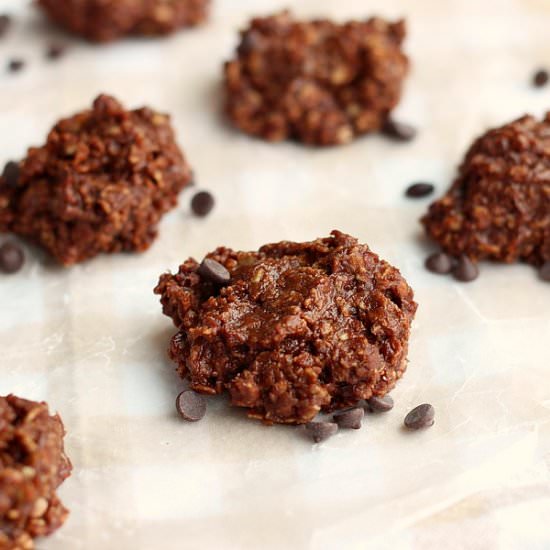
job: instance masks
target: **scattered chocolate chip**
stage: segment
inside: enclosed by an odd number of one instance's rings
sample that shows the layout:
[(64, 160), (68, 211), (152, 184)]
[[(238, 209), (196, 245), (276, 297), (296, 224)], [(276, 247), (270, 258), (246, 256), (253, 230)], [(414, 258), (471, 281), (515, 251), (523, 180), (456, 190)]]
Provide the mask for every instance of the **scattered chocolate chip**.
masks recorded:
[(206, 402), (202, 396), (191, 390), (186, 390), (179, 394), (176, 400), (176, 408), (181, 417), (188, 421), (195, 422), (201, 420), (204, 416), (206, 412)]
[(231, 276), (228, 270), (220, 263), (210, 258), (205, 258), (200, 265), (197, 272), (200, 276), (210, 282), (217, 284), (226, 284), (230, 282)]
[(5, 14), (1, 14), (3, 15), (0, 15), (0, 37), (4, 36), (7, 32), (12, 22), (11, 17)]
[(2, 177), (6, 185), (10, 187), (16, 187), (19, 177), (20, 170), (19, 168), (19, 164), (13, 161), (6, 162), (6, 164), (2, 173)]
[(338, 425), (331, 422), (327, 422), (319, 421), (317, 422), (310, 422), (305, 425), (306, 432), (310, 435), (315, 443), (321, 442), (329, 438), (337, 433), (338, 429)]
[(213, 208), (215, 203), (214, 198), (211, 193), (206, 191), (202, 191), (195, 194), (192, 199), (191, 203), (191, 207), (194, 214), (198, 216), (203, 217), (209, 214)]
[(9, 61), (8, 66), (8, 70), (11, 72), (17, 72), (21, 71), (24, 67), (25, 66), (25, 62), (21, 59), (13, 59)]
[(51, 60), (56, 60), (62, 57), (66, 52), (66, 48), (64, 45), (58, 44), (51, 44), (48, 48), (46, 52), (46, 57)]
[(0, 271), (7, 274), (12, 274), (18, 272), (22, 267), (24, 263), (24, 254), (21, 248), (15, 244), (8, 242), (0, 246)]
[(458, 260), (456, 265), (452, 271), (453, 275), (458, 281), (465, 282), (470, 282), (478, 278), (479, 274), (479, 269), (477, 265), (473, 262), (466, 256), (461, 256)]
[(392, 397), (387, 395), (383, 397), (378, 397), (374, 396), (367, 400), (367, 405), (368, 409), (372, 412), (387, 412), (394, 408), (394, 401)]
[(419, 182), (411, 185), (407, 188), (406, 192), (406, 196), (410, 198), (421, 198), (425, 197), (429, 195), (433, 192), (435, 188), (433, 184), (423, 182)]
[(541, 69), (536, 72), (533, 76), (532, 82), (535, 87), (542, 87), (546, 85), (548, 83), (550, 76), (547, 70), (543, 69)]
[(541, 267), (539, 273), (540, 277), (543, 281), (547, 281), (550, 282), (550, 261), (548, 261)]
[(407, 414), (404, 420), (404, 423), (407, 428), (414, 430), (425, 428), (432, 426), (434, 423), (435, 410), (433, 406), (429, 404), (423, 404), (416, 407)]
[(442, 252), (438, 252), (431, 255), (426, 259), (425, 263), (425, 267), (431, 272), (438, 274), (447, 274), (451, 272), (453, 268), (453, 259), (448, 255)]
[(408, 124), (401, 122), (396, 121), (390, 118), (388, 118), (382, 128), (382, 133), (387, 137), (394, 139), (394, 140), (406, 142), (411, 141), (416, 137), (417, 131), (414, 127)]
[(352, 409), (335, 414), (333, 417), (334, 422), (341, 428), (346, 429), (360, 429), (364, 415), (364, 409), (360, 407), (357, 407)]

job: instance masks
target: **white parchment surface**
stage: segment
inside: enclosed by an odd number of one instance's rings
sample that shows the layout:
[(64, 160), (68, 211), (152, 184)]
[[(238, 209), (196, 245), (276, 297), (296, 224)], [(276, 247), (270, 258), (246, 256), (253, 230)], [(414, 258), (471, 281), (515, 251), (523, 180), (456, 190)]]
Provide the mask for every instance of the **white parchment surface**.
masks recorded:
[[(419, 137), (411, 144), (394, 144), (374, 135), (342, 148), (315, 151), (292, 144), (270, 145), (239, 134), (219, 120), (221, 64), (236, 45), (237, 31), (250, 17), (286, 7), (280, 0), (216, 0), (212, 19), (206, 26), (163, 40), (128, 40), (99, 48), (68, 37), (48, 26), (26, 0), (0, 0), (0, 9), (17, 15), (14, 29), (0, 44), (0, 161), (21, 157), (28, 146), (42, 143), (53, 122), (88, 106), (98, 92), (111, 92), (131, 108), (146, 104), (172, 114), (179, 140), (197, 174), (198, 187), (213, 191), (218, 203), (210, 217), (199, 221), (189, 214), (190, 190), (182, 193), (180, 207), (163, 220), (159, 240), (146, 254), (103, 257), (70, 269), (55, 268), (40, 251), (27, 247), (28, 262), (20, 275), (0, 278), (0, 392), (45, 400), (63, 416), (68, 430), (67, 447), (76, 469), (60, 492), (72, 513), (65, 527), (38, 547), (47, 550), (313, 549), (549, 549), (550, 541), (550, 290), (529, 266), (482, 266), (482, 278), (468, 286), (424, 272), (423, 260), (430, 247), (422, 237), (418, 221), (428, 202), (404, 199), (403, 189), (416, 179), (436, 182), (438, 195), (446, 189), (466, 147), (478, 133), (529, 111), (540, 116), (550, 105), (550, 88), (535, 91), (529, 84), (532, 71), (550, 63), (550, 4), (544, 0), (294, 0), (292, 9), (301, 16), (365, 17), (372, 14), (407, 18), (410, 32), (406, 47), (414, 62), (399, 116), (420, 127)], [(160, 273), (222, 244), (238, 249), (254, 249), (268, 241), (314, 239), (335, 228), (352, 233), (401, 270), (415, 290), (420, 305), (411, 340), (409, 371), (393, 393), (397, 405), (391, 414), (367, 417), (363, 431), (343, 433), (316, 447), (291, 428), (261, 426), (220, 399), (210, 399), (207, 418), (194, 425), (181, 422), (174, 413), (174, 399), (182, 386), (164, 352), (174, 330), (151, 292)], [(438, 412), (434, 428), (409, 435), (400, 429), (405, 412), (421, 402), (432, 402)], [(54, 38), (70, 45), (66, 57), (55, 63), (44, 60), (45, 47)], [(28, 61), (25, 71), (12, 76), (1, 68), (14, 55)]]

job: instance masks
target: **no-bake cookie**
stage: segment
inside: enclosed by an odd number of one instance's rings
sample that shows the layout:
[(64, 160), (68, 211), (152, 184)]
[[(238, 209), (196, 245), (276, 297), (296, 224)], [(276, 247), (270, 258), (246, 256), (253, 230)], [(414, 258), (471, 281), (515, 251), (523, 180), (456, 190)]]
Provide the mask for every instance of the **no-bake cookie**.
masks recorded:
[(539, 267), (550, 260), (550, 113), (541, 121), (531, 116), (525, 116), (509, 124), (489, 131), (474, 142), (461, 165), (457, 179), (445, 196), (431, 205), (427, 214), (422, 221), (429, 236), (440, 245), (444, 251), (456, 257), (464, 255), (475, 261), (484, 259), (506, 262), (524, 261)]
[(210, 0), (38, 0), (38, 4), (43, 8), (50, 18), (73, 33), (80, 35), (92, 41), (101, 42), (111, 41), (126, 35), (162, 35), (171, 33), (181, 28), (197, 25), (205, 20), (208, 15)]
[(218, 394), (228, 390), (234, 405), (248, 408), (250, 416), (271, 423), (301, 424), (310, 421), (321, 411), (333, 411), (354, 405), (361, 400), (384, 395), (391, 390), (406, 369), (409, 331), (416, 309), (412, 290), (398, 271), (352, 237), (334, 230), (330, 237), (306, 243), (283, 242), (264, 246), (257, 252), (237, 252), (223, 247), (207, 255), (207, 265), (188, 258), (176, 274), (163, 274), (154, 292), (160, 295), (164, 313), (172, 319), (178, 330), (171, 343), (169, 352), (181, 376), (188, 379), (193, 390), (207, 394)]
[(56, 494), (56, 489), (70, 474), (72, 466), (64, 451), (63, 439), (65, 433), (61, 419), (57, 415), (51, 416), (45, 403), (37, 403), (10, 395), (6, 397), (0, 397), (0, 550), (28, 550), (34, 547), (33, 538), (51, 534), (63, 524), (68, 514)]
[(26, 158), (20, 163), (18, 177), (0, 177), (0, 231), (16, 233), (41, 245), (62, 264), (69, 265), (94, 257), (98, 254), (122, 251), (142, 251), (148, 248), (157, 235), (157, 226), (163, 214), (176, 205), (178, 194), (191, 179), (191, 170), (175, 141), (169, 117), (146, 108), (128, 111), (112, 97), (101, 95), (94, 101), (93, 108), (57, 123), (50, 133), (44, 146), (30, 149)]
[(376, 17), (363, 22), (354, 21), (339, 25), (327, 20), (296, 22), (287, 11), (274, 16), (253, 19), (248, 29), (243, 32), (235, 59), (225, 64), (226, 113), (235, 126), (247, 133), (271, 141), (294, 139), (311, 145), (334, 145), (349, 142), (357, 136), (381, 129), (393, 108), (398, 104), (409, 62), (401, 47), (406, 33), (404, 21), (390, 23)]

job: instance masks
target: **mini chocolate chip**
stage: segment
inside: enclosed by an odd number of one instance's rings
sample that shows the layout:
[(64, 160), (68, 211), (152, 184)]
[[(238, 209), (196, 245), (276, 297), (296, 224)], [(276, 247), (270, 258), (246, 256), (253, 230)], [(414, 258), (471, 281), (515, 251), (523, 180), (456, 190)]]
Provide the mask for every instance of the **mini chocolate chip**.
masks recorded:
[(430, 427), (434, 424), (435, 410), (433, 406), (429, 404), (423, 404), (416, 407), (407, 414), (404, 420), (404, 423), (407, 428), (414, 430)]
[(261, 42), (262, 38), (258, 32), (254, 31), (248, 31), (242, 36), (242, 40), (237, 49), (239, 55), (247, 55), (259, 46)]
[(60, 58), (64, 55), (66, 51), (66, 47), (64, 45), (58, 44), (51, 44), (48, 48), (46, 52), (46, 57), (51, 60), (56, 60)]
[(10, 16), (5, 14), (1, 14), (3, 15), (0, 15), (0, 37), (1, 37), (6, 34), (10, 26), (12, 21)]
[(336, 434), (338, 430), (338, 425), (332, 422), (314, 421), (315, 422), (310, 422), (305, 425), (306, 432), (310, 435), (315, 443), (321, 442)]
[(24, 254), (21, 248), (16, 244), (8, 242), (0, 246), (0, 271), (1, 271), (7, 274), (12, 274), (18, 272), (22, 267), (24, 263)]
[(360, 407), (357, 407), (352, 409), (335, 414), (333, 417), (334, 422), (341, 428), (346, 429), (360, 429), (364, 415), (364, 409)]
[(195, 422), (201, 420), (204, 416), (206, 412), (206, 402), (202, 396), (191, 390), (186, 390), (179, 394), (176, 400), (176, 408), (181, 417), (188, 421)]
[(453, 269), (453, 275), (458, 281), (465, 282), (470, 282), (478, 278), (479, 274), (479, 267), (466, 256), (464, 255), (458, 259), (456, 266)]
[(209, 258), (205, 258), (200, 265), (197, 272), (201, 277), (212, 283), (219, 284), (226, 284), (230, 282), (231, 276), (228, 270), (221, 263)]
[(406, 142), (411, 141), (416, 137), (417, 132), (415, 128), (411, 125), (388, 118), (384, 124), (382, 128), (382, 133), (387, 137), (394, 139), (394, 140)]
[(451, 272), (453, 267), (453, 259), (448, 255), (442, 252), (438, 252), (431, 255), (426, 259), (425, 263), (425, 267), (431, 272), (438, 274), (447, 274)]
[(5, 166), (2, 175), (3, 180), (8, 187), (15, 187), (18, 181), (20, 172), (19, 164), (13, 161), (8, 161)]
[(394, 408), (394, 401), (392, 397), (387, 395), (383, 397), (378, 397), (374, 396), (367, 400), (367, 405), (368, 409), (372, 412), (387, 412)]
[(25, 64), (24, 60), (20, 59), (13, 59), (9, 61), (8, 66), (8, 70), (11, 72), (18, 72), (22, 70), (24, 68)]
[(410, 198), (421, 198), (425, 197), (429, 195), (433, 192), (435, 188), (433, 184), (429, 183), (422, 182), (418, 182), (409, 186), (406, 191), (406, 196)]
[(533, 76), (532, 82), (535, 87), (542, 87), (546, 85), (548, 83), (550, 76), (547, 70), (543, 69), (539, 69)]
[(550, 261), (547, 261), (540, 269), (539, 273), (540, 277), (543, 281), (547, 281), (550, 282)]
[(192, 199), (191, 203), (191, 207), (194, 214), (198, 216), (203, 217), (209, 214), (213, 208), (215, 203), (214, 198), (211, 193), (206, 191), (202, 191), (195, 194)]

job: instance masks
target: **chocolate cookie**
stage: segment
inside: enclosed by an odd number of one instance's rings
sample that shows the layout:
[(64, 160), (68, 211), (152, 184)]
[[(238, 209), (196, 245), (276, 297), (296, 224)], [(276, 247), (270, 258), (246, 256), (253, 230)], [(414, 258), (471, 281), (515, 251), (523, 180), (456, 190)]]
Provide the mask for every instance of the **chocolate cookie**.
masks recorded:
[(208, 15), (210, 0), (52, 0), (38, 0), (38, 4), (43, 8), (50, 18), (70, 31), (92, 41), (103, 42), (111, 41), (126, 35), (163, 35), (171, 33), (182, 27), (194, 26), (204, 21)]
[(56, 124), (43, 147), (30, 149), (26, 158), (21, 162), (17, 180), (0, 177), (0, 231), (11, 231), (38, 243), (51, 253), (61, 264), (70, 265), (103, 253), (123, 251), (142, 251), (148, 248), (157, 235), (157, 226), (163, 214), (176, 205), (178, 194), (191, 179), (191, 170), (176, 143), (168, 116), (157, 113), (148, 108), (126, 111), (114, 98), (102, 95), (95, 100), (92, 108)]
[(20, 550), (33, 549), (33, 538), (51, 534), (63, 524), (66, 519), (68, 512), (56, 495), (56, 489), (70, 474), (72, 466), (64, 451), (63, 439), (65, 434), (62, 422), (59, 416), (49, 416), (47, 404), (33, 402), (10, 395), (6, 397), (0, 397), (0, 548)]
[(303, 424), (314, 418), (319, 411), (331, 411), (355, 405), (359, 400), (386, 395), (405, 371), (410, 326), (416, 310), (412, 291), (398, 271), (350, 236), (334, 231), (330, 237), (306, 243), (283, 242), (264, 246), (257, 252), (237, 252), (221, 247), (206, 257), (221, 264), (229, 273), (229, 278), (222, 280), (203, 275), (197, 260), (189, 259), (181, 265), (177, 274), (163, 274), (154, 292), (160, 295), (164, 313), (173, 319), (178, 331), (172, 340), (169, 353), (182, 377), (188, 378), (192, 389), (209, 395), (229, 391), (233, 405), (249, 408), (249, 417), (261, 419), (268, 423)]
[(293, 139), (314, 145), (332, 145), (346, 143), (363, 134), (381, 129), (391, 111), (399, 103), (404, 79), (408, 70), (408, 60), (401, 48), (406, 32), (404, 22), (389, 23), (379, 18), (373, 18), (366, 21), (337, 24), (327, 20), (295, 22), (287, 11), (274, 16), (253, 19), (248, 29), (243, 32), (236, 58), (225, 65), (226, 113), (234, 125), (246, 133), (271, 141)]
[(475, 141), (462, 164), (457, 178), (445, 196), (431, 205), (427, 214), (422, 220), (428, 234), (448, 253), (456, 257), (464, 255), (475, 261), (485, 259), (507, 262), (523, 261), (539, 266), (550, 260), (550, 112), (541, 122), (530, 116), (525, 116), (500, 128), (491, 130)]

